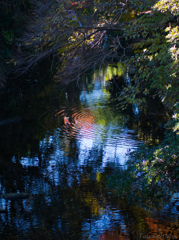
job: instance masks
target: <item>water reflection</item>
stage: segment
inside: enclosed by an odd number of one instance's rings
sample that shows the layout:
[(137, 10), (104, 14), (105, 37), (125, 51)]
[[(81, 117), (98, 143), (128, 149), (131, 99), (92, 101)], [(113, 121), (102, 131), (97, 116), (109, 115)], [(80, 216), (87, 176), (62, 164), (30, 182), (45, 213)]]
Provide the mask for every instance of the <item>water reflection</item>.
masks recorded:
[[(108, 236), (116, 236), (120, 239), (136, 239), (135, 228), (138, 232), (137, 236), (147, 231), (133, 225), (135, 219), (130, 215), (138, 215), (137, 211), (129, 209), (129, 206), (122, 206), (113, 194), (106, 188), (105, 177), (111, 170), (124, 166), (127, 159), (127, 153), (133, 150), (140, 144), (136, 129), (131, 127), (134, 119), (130, 117), (128, 113), (123, 113), (112, 104), (107, 103), (111, 97), (106, 80), (106, 75), (95, 73), (92, 78), (85, 79), (77, 86), (73, 86), (61, 93), (55, 91), (46, 86), (44, 92), (38, 92), (35, 96), (33, 90), (29, 101), (33, 102), (34, 109), (26, 106), (17, 112), (23, 121), (1, 127), (0, 147), (1, 151), (0, 158), (0, 185), (1, 189), (0, 206), (7, 211), (0, 214), (0, 229), (1, 239), (66, 239), (116, 239)], [(30, 192), (30, 198), (16, 201), (8, 201), (3, 198), (5, 192)], [(50, 95), (44, 94), (50, 91)], [(141, 222), (147, 222), (142, 218)], [(3, 142), (5, 138), (7, 145)]]
[[(60, 139), (57, 139), (60, 143), (55, 145), (59, 147), (61, 142), (61, 144), (65, 145), (65, 149), (69, 149), (70, 142), (75, 138), (79, 153), (78, 160), (81, 164), (85, 164), (85, 160), (86, 161), (92, 158), (94, 162), (94, 153), (91, 157), (91, 153), (97, 152), (97, 156), (100, 158), (101, 156), (101, 168), (105, 167), (107, 163), (113, 161), (117, 164), (124, 165), (126, 158), (126, 154), (133, 149), (136, 148), (139, 143), (136, 139), (135, 130), (129, 130), (126, 126), (127, 118), (118, 111), (115, 106), (111, 106), (107, 105), (110, 95), (104, 83), (104, 76), (94, 82), (93, 89), (89, 92), (83, 88), (83, 89), (79, 97), (81, 105), (81, 109), (73, 107), (60, 110), (57, 114), (59, 118), (60, 116), (65, 119), (64, 124), (62, 128), (58, 129), (59, 133), (59, 137), (64, 136)], [(68, 123), (66, 120), (66, 116), (68, 116)], [(59, 149), (55, 151), (61, 151)]]

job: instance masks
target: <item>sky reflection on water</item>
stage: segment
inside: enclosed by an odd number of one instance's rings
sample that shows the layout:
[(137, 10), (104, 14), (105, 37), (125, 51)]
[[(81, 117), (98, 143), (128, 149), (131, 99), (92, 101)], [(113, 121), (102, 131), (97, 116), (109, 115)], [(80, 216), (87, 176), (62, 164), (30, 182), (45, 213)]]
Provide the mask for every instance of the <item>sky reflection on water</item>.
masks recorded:
[[(91, 212), (90, 216), (85, 219), (81, 225), (80, 231), (82, 235), (78, 239), (97, 239), (102, 233), (110, 228), (117, 222), (121, 223), (120, 228), (125, 230), (124, 220), (119, 210), (114, 207), (110, 206), (110, 202), (104, 204), (99, 202), (98, 197), (93, 196), (93, 191), (89, 185), (92, 180), (94, 185), (96, 181), (100, 183), (101, 173), (105, 172), (109, 165), (114, 168), (124, 166), (127, 159), (127, 153), (137, 147), (139, 143), (134, 131), (125, 126), (126, 120), (116, 108), (107, 104), (110, 97), (110, 94), (104, 83), (104, 79), (101, 78), (94, 81), (93, 89), (89, 91), (84, 88), (79, 96), (81, 106), (77, 105), (63, 107), (57, 111), (58, 115), (59, 127), (47, 133), (45, 137), (39, 143), (39, 149), (37, 153), (32, 155), (30, 151), (28, 156), (24, 156), (19, 159), (21, 166), (28, 171), (32, 169), (39, 171), (39, 179), (34, 176), (25, 177), (24, 182), (24, 190), (32, 194), (32, 200), (22, 200), (24, 211), (28, 211), (32, 214), (30, 218), (31, 224), (23, 218), (26, 216), (23, 214), (21, 219), (16, 209), (16, 219), (12, 220), (15, 227), (21, 231), (19, 227), (20, 221), (23, 222), (23, 231), (27, 231), (32, 226), (38, 229), (38, 220), (34, 211), (34, 204), (40, 201), (39, 194), (43, 195), (40, 205), (41, 209), (44, 201), (44, 210), (49, 207), (53, 208), (54, 202), (52, 196), (55, 187), (61, 189), (56, 196), (60, 199), (61, 191), (71, 190), (78, 193), (78, 188), (84, 188), (81, 194), (84, 204)], [(66, 200), (57, 200), (60, 205), (66, 206), (76, 204), (76, 199), (66, 195)], [(60, 212), (58, 219), (58, 226), (62, 231), (63, 223)], [(70, 124), (63, 123), (64, 116), (69, 117)], [(10, 212), (11, 206), (11, 201), (7, 205)], [(17, 159), (15, 156), (13, 162), (16, 163)], [(42, 212), (38, 213), (44, 217)], [(71, 233), (68, 233), (68, 240)], [(5, 207), (5, 202), (1, 202)]]
[[(40, 135), (33, 133), (34, 125), (30, 123), (25, 123), (29, 126), (28, 133), (33, 132), (31, 140), (27, 141), (27, 152), (23, 150), (21, 144), (13, 155), (3, 171), (3, 178), (0, 178), (1, 190), (1, 196), (6, 192), (28, 192), (32, 195), (28, 200), (10, 201), (0, 198), (0, 205), (7, 209), (7, 213), (0, 215), (1, 220), (0, 233), (3, 240), (11, 236), (16, 237), (13, 239), (38, 239), (51, 240), (62, 239), (66, 240), (77, 239), (111, 239), (106, 236), (114, 233), (118, 235), (119, 239), (129, 239), (130, 226), (133, 224), (129, 210), (120, 207), (117, 198), (112, 196), (105, 184), (105, 177), (107, 173), (113, 169), (124, 167), (128, 158), (126, 154), (137, 148), (141, 143), (138, 139), (136, 132), (127, 125), (129, 118), (128, 114), (123, 114), (114, 104), (108, 104), (111, 96), (105, 77), (101, 75), (93, 78), (91, 82), (90, 88), (86, 88), (84, 83), (80, 86), (81, 90), (77, 95), (70, 94), (66, 92), (64, 102), (60, 98), (61, 105), (53, 111), (49, 111), (55, 107), (48, 107), (46, 112), (40, 115), (47, 117), (43, 123), (45, 134)], [(16, 143), (16, 135), (10, 139)], [(48, 128), (48, 124), (52, 124), (55, 127)], [(23, 125), (18, 128), (21, 130)], [(35, 114), (38, 112), (35, 108)]]
[[(102, 171), (109, 163), (113, 163), (117, 166), (124, 166), (127, 159), (127, 154), (139, 145), (139, 141), (136, 141), (137, 137), (134, 130), (128, 129), (125, 125), (125, 119), (117, 109), (112, 106), (112, 111), (110, 106), (105, 106), (109, 99), (110, 95), (104, 84), (104, 79), (94, 81), (94, 88), (89, 92), (83, 89), (79, 97), (83, 108), (78, 109), (78, 106), (74, 107), (64, 108), (61, 116), (58, 116), (63, 120), (65, 111), (65, 116), (70, 112), (69, 118), (71, 119), (71, 125), (65, 124), (52, 132), (53, 133), (40, 141), (39, 147), (42, 151), (53, 146), (53, 150), (50, 157), (48, 166), (46, 170), (49, 175), (59, 176), (57, 164), (65, 161), (69, 154), (71, 144), (75, 141), (76, 146), (78, 151), (74, 157), (77, 165), (80, 167), (86, 164), (90, 161), (95, 165), (95, 159), (100, 159), (100, 165), (94, 170), (98, 171)], [(23, 157), (20, 161), (23, 166), (31, 166), (38, 167), (38, 156), (32, 159), (28, 157)]]

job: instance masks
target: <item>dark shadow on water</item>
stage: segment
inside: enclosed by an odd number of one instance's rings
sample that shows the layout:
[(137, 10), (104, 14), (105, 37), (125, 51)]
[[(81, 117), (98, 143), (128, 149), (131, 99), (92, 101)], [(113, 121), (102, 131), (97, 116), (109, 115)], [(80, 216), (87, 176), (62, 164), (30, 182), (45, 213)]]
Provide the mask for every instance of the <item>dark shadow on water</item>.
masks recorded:
[[(132, 107), (124, 111), (119, 110), (114, 104), (109, 103), (110, 93), (102, 76), (98, 77), (86, 75), (78, 84), (74, 82), (68, 87), (61, 89), (55, 85), (52, 81), (40, 79), (34, 82), (25, 79), (20, 88), (14, 90), (10, 89), (1, 94), (0, 99), (2, 103), (0, 121), (7, 121), (0, 125), (0, 206), (7, 211), (0, 214), (0, 239), (49, 239), (65, 239), (138, 239), (141, 235), (145, 236), (153, 234), (168, 234), (164, 228), (169, 224), (155, 219), (142, 209), (127, 204), (125, 199), (120, 200), (106, 187), (106, 178), (114, 169), (123, 168), (127, 159), (127, 153), (134, 150), (144, 141), (150, 141), (159, 142), (162, 137), (165, 117), (154, 114), (136, 115)], [(4, 193), (13, 193), (26, 192), (30, 194), (29, 199), (6, 200), (2, 197)], [(161, 233), (157, 232), (156, 227), (162, 228)], [(171, 225), (171, 231), (175, 232), (175, 228)], [(20, 121), (13, 121), (17, 116)]]

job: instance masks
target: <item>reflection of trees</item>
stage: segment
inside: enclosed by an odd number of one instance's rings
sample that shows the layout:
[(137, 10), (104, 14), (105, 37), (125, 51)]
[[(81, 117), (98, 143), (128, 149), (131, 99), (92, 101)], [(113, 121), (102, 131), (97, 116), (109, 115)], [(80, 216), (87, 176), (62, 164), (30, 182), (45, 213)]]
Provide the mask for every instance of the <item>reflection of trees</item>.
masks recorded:
[[(21, 154), (21, 156), (26, 155), (29, 151), (33, 152), (38, 150), (38, 145), (40, 140), (44, 138), (46, 131), (52, 129), (57, 126), (53, 118), (54, 118), (52, 112), (54, 111), (53, 100), (49, 103), (49, 98), (48, 94), (43, 97), (38, 97), (36, 93), (32, 93), (27, 96), (22, 100), (18, 106), (18, 109), (15, 114), (21, 117), (21, 122), (0, 126), (1, 132), (1, 136), (0, 138), (1, 142), (0, 147), (4, 155), (9, 155), (9, 160), (13, 154)], [(16, 110), (9, 108), (10, 112)], [(4, 114), (6, 117), (5, 113)]]
[(133, 239), (163, 239), (167, 238), (172, 239), (177, 239), (178, 233), (178, 224), (176, 220), (174, 223), (172, 223), (168, 221), (162, 221), (162, 220), (155, 217), (151, 216), (145, 211), (140, 208), (138, 208), (131, 206), (123, 206), (122, 209), (120, 210), (126, 211), (124, 216), (124, 220), (126, 220), (122, 223), (126, 226), (126, 230), (123, 226), (118, 223), (114, 226), (109, 229), (99, 236), (98, 240), (115, 240), (122, 239), (120, 240), (126, 239), (124, 240)]
[[(148, 95), (145, 99), (146, 103), (145, 102), (145, 107), (139, 107), (136, 103), (132, 104), (128, 104), (126, 103), (125, 109), (122, 113), (128, 116), (128, 120), (126, 123), (128, 128), (136, 130), (136, 132), (139, 136), (139, 139), (151, 142), (154, 144), (159, 143), (163, 137), (164, 127), (164, 126), (168, 119), (167, 115), (168, 115), (164, 106), (159, 98), (153, 98), (149, 96)], [(109, 89), (111, 93), (112, 99), (115, 99), (118, 106), (123, 107), (123, 103), (120, 99), (120, 95), (123, 88), (128, 84), (125, 79), (124, 76), (115, 76), (111, 79)]]
[[(0, 226), (5, 229), (5, 233), (4, 237), (14, 234), (20, 236), (26, 235), (28, 240), (33, 238), (33, 234), (46, 239), (80, 239), (86, 226), (89, 233), (91, 227), (96, 228), (96, 224), (104, 222), (103, 217), (106, 213), (110, 224), (105, 227), (106, 232), (108, 228), (112, 231), (113, 207), (117, 205), (112, 200), (106, 188), (105, 178), (107, 173), (116, 168), (116, 164), (112, 164), (110, 159), (106, 165), (103, 165), (105, 154), (105, 148), (109, 143), (113, 146), (117, 138), (125, 140), (129, 137), (128, 130), (133, 127), (136, 128), (141, 124), (133, 121), (134, 115), (128, 112), (124, 114), (108, 103), (101, 107), (102, 103), (98, 101), (95, 108), (88, 110), (87, 115), (83, 115), (82, 121), (77, 133), (81, 130), (86, 133), (79, 139), (74, 136), (74, 131), (70, 125), (64, 129), (61, 126), (63, 119), (59, 117), (55, 117), (55, 113), (62, 109), (66, 111), (70, 117), (79, 111), (85, 112), (84, 107), (80, 102), (79, 95), (81, 89), (85, 88), (85, 84), (79, 82), (79, 86), (73, 86), (77, 90), (74, 94), (73, 87), (65, 89), (66, 93), (59, 97), (51, 86), (44, 86), (43, 90), (38, 89), (33, 94), (33, 91), (24, 98), (24, 102), (19, 106), (22, 119), (20, 123), (9, 125), (9, 129), (5, 128), (2, 133), (1, 140), (1, 152), (3, 163), (0, 168), (2, 192), (31, 192), (31, 199), (14, 202), (9, 202), (7, 205), (8, 214), (6, 219), (0, 214), (1, 221)], [(92, 140), (97, 138), (89, 149), (82, 148), (82, 137), (88, 142), (88, 131), (91, 134), (92, 127), (88, 129), (89, 124), (96, 126)], [(134, 229), (140, 226), (133, 227), (127, 218), (131, 218), (130, 211), (123, 213), (122, 218), (124, 222)], [(88, 81), (91, 85), (87, 92), (92, 91), (93, 79), (89, 77)], [(126, 228), (126, 232), (130, 233), (131, 229)], [(126, 123), (129, 129), (123, 129)], [(115, 221), (121, 222), (120, 218)], [(5, 141), (3, 141), (5, 135)]]
[[(1, 182), (3, 192), (10, 188), (13, 192), (18, 190), (32, 193), (32, 198), (27, 200), (8, 203), (8, 219), (5, 220), (1, 214), (0, 216), (1, 220), (0, 227), (4, 228), (2, 240), (10, 234), (14, 234), (20, 236), (26, 236), (26, 239), (33, 239), (34, 236), (42, 237), (45, 239), (78, 239), (82, 238), (84, 233), (83, 229), (85, 228), (88, 234), (96, 228), (98, 223), (103, 223), (103, 216), (106, 215), (109, 222), (105, 222), (106, 226), (103, 231), (99, 230), (100, 239), (108, 239), (112, 236), (129, 238), (147, 234), (154, 229), (150, 222), (155, 220), (148, 221), (142, 210), (136, 209), (131, 206), (112, 198), (112, 195), (109, 195), (105, 183), (106, 175), (114, 166), (110, 165), (106, 167), (103, 173), (97, 172), (102, 163), (102, 150), (97, 148), (91, 149), (91, 157), (87, 160), (85, 165), (80, 166), (78, 162), (78, 145), (76, 139), (68, 139), (69, 143), (69, 150), (66, 155), (58, 154), (58, 147), (64, 139), (55, 134), (44, 139), (40, 144), (38, 156), (39, 162), (39, 166), (27, 166), (23, 168), (19, 161), (20, 172), (7, 167), (6, 174)], [(122, 209), (117, 214), (117, 219), (113, 221), (115, 214), (115, 209)], [(164, 233), (168, 233), (161, 223), (160, 227)], [(26, 159), (33, 164), (30, 157)], [(144, 223), (141, 229), (141, 222)], [(11, 188), (9, 184), (14, 185)], [(74, 156), (74, 151), (77, 154)], [(158, 221), (157, 226), (160, 225)], [(53, 167), (51, 166), (57, 164)]]
[[(69, 139), (61, 138), (57, 131), (54, 135), (49, 135), (41, 141), (38, 151), (30, 153), (29, 156), (21, 158), (18, 157), (14, 158), (14, 165), (6, 165), (6, 172), (3, 172), (2, 189), (3, 192), (14, 192), (18, 191), (25, 192), (31, 192), (32, 198), (27, 200), (8, 203), (8, 221), (5, 227), (6, 234), (3, 236), (8, 236), (8, 232), (14, 232), (21, 236), (25, 235), (29, 237), (35, 234), (47, 240), (49, 236), (53, 239), (54, 236), (64, 239), (74, 239), (74, 235), (78, 239), (80, 239), (82, 228), (82, 224), (94, 215), (98, 216), (101, 210), (106, 207), (105, 194), (105, 178), (99, 178), (96, 174), (97, 169), (102, 165), (102, 157), (103, 153), (101, 148), (95, 148), (91, 149), (90, 156), (85, 165), (81, 166), (78, 161), (79, 153), (79, 146), (76, 139)], [(68, 140), (68, 151), (64, 152), (62, 147)], [(4, 227), (4, 221), (2, 217), (1, 227)], [(16, 169), (12, 167), (16, 165)]]
[[(61, 185), (57, 187), (47, 176), (45, 177), (36, 172), (36, 174), (28, 168), (27, 169), (25, 181), (22, 181), (23, 177), (18, 178), (18, 174), (15, 174), (16, 181), (24, 186), (19, 190), (27, 191), (32, 193), (32, 198), (24, 201), (10, 202), (8, 205), (8, 211), (9, 219), (5, 228), (7, 231), (8, 227), (11, 231), (18, 232), (18, 235), (29, 234), (31, 237), (32, 231), (30, 234), (28, 229), (34, 229), (33, 233), (41, 237), (42, 231), (44, 234), (44, 239), (49, 239), (48, 237), (58, 236), (64, 239), (74, 239), (74, 235), (79, 240), (81, 233), (81, 226), (84, 220), (90, 218), (94, 213), (97, 214), (96, 209), (99, 209), (98, 190), (96, 185), (94, 190), (94, 180), (90, 180), (88, 175), (85, 174), (85, 168), (79, 170), (74, 168), (70, 171), (68, 163), (63, 163), (58, 166)], [(3, 191), (5, 191), (8, 186), (3, 185)], [(3, 226), (4, 222), (2, 217), (1, 226)], [(23, 223), (20, 228), (19, 225), (20, 223)]]

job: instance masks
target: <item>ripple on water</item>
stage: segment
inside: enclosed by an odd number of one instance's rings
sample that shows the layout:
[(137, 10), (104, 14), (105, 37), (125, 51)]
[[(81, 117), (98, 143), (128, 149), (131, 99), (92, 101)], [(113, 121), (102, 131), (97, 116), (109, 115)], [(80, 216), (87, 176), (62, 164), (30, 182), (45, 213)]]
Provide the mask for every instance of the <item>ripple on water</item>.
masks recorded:
[(133, 130), (129, 130), (127, 127), (123, 128), (119, 126), (108, 125), (107, 127), (101, 123), (99, 124), (95, 122), (95, 117), (92, 112), (91, 108), (85, 108), (81, 109), (75, 108), (70, 108), (66, 109), (64, 108), (58, 111), (56, 115), (63, 120), (63, 124), (60, 129), (61, 137), (65, 136), (65, 137), (70, 139), (75, 138), (79, 140), (86, 139), (92, 140), (100, 144), (122, 148), (137, 148), (140, 143), (136, 140), (137, 136)]

